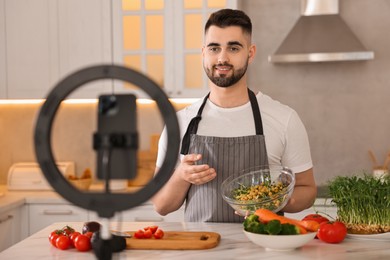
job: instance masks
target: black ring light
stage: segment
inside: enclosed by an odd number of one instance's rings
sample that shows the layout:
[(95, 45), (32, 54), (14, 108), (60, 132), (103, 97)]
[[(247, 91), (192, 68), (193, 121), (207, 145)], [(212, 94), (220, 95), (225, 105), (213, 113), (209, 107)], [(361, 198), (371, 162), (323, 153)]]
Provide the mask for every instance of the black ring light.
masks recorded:
[[(35, 151), (38, 162), (46, 178), (51, 185), (62, 197), (76, 205), (83, 208), (95, 211), (103, 218), (109, 218), (113, 216), (115, 212), (125, 210), (137, 206), (151, 198), (169, 179), (175, 167), (180, 144), (179, 129), (175, 110), (165, 94), (157, 84), (147, 77), (131, 69), (114, 65), (99, 65), (80, 70), (70, 75), (58, 83), (49, 94), (41, 108), (37, 119), (34, 138), (35, 144)], [(162, 166), (157, 175), (148, 182), (145, 187), (134, 193), (110, 193), (82, 192), (71, 185), (59, 170), (55, 162), (51, 147), (51, 130), (54, 117), (62, 101), (73, 91), (82, 85), (95, 80), (108, 78), (122, 80), (133, 84), (144, 90), (157, 104), (164, 120), (166, 126), (168, 137), (168, 145), (167, 152)]]

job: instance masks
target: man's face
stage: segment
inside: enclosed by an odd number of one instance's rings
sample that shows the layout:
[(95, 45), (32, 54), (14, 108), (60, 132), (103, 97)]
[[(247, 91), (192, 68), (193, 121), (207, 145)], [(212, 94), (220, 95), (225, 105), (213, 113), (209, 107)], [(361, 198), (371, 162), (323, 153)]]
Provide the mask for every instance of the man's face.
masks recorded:
[(242, 29), (237, 26), (232, 26), (224, 28), (220, 28), (216, 26), (211, 26), (205, 36), (205, 44), (202, 50), (203, 56), (203, 64), (205, 72), (211, 81), (216, 85), (220, 87), (229, 87), (239, 82), (246, 72), (248, 65), (253, 59), (255, 49), (254, 45), (250, 45), (250, 36), (243, 33)]

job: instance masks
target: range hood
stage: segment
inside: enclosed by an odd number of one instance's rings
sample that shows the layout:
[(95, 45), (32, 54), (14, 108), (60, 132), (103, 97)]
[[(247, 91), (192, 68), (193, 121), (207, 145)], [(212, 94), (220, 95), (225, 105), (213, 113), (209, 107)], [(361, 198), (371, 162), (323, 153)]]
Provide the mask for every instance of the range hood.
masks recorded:
[(374, 53), (367, 50), (339, 15), (339, 0), (301, 0), (301, 16), (275, 53), (268, 57), (269, 62), (276, 63), (314, 62), (352, 61), (363, 60), (370, 60), (374, 58)]

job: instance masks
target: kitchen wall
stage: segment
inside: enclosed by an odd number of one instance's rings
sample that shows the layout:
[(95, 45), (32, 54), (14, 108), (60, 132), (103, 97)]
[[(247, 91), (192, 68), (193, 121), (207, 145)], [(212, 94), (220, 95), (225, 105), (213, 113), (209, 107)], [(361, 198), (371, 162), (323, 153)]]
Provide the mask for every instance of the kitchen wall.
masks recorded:
[[(387, 30), (390, 26), (390, 0), (340, 0), (340, 14), (354, 32), (367, 48), (375, 52), (375, 59), (371, 61), (277, 65), (268, 63), (267, 56), (275, 51), (300, 15), (300, 0), (246, 0), (239, 3), (239, 7), (245, 11), (252, 17), (254, 28), (254, 40), (257, 45), (257, 58), (249, 68), (250, 87), (259, 90), (292, 107), (298, 112), (306, 126), (310, 140), (316, 180), (318, 184), (324, 184), (334, 176), (359, 173), (363, 170), (371, 170), (372, 164), (367, 153), (368, 149), (372, 149), (380, 163), (384, 161), (384, 157), (390, 149), (390, 107), (389, 103), (390, 91), (390, 49), (390, 35)], [(95, 155), (92, 149), (92, 134), (95, 130), (96, 122), (96, 114), (95, 105), (82, 105), (68, 104), (62, 106), (55, 123), (53, 133), (53, 149), (57, 160), (76, 160), (78, 172), (87, 167), (95, 168)], [(12, 163), (35, 160), (33, 149), (33, 132), (36, 115), (39, 105), (0, 105), (0, 184), (6, 183), (6, 174)], [(141, 149), (145, 150), (149, 149), (149, 136), (161, 132), (162, 124), (155, 106), (144, 104), (140, 110), (139, 127), (141, 134)]]
[(280, 65), (270, 64), (267, 60), (268, 55), (274, 52), (297, 20), (300, 14), (300, 0), (246, 0), (240, 2), (241, 8), (246, 11), (251, 18), (254, 26), (254, 40), (257, 46), (257, 58), (249, 70), (251, 88), (257, 89), (292, 107), (298, 112), (307, 128), (310, 141), (316, 180), (321, 184), (336, 175), (347, 175), (361, 172), (365, 169), (371, 171), (372, 165), (368, 155), (368, 149), (372, 149), (380, 163), (384, 162), (386, 154), (390, 151), (390, 48), (390, 35), (387, 30), (390, 26), (390, 0), (369, 1), (365, 0), (340, 0), (340, 15), (365, 46), (366, 48), (375, 52), (375, 59), (371, 61), (347, 62), (338, 62), (315, 64), (290, 64)]
[[(54, 156), (57, 161), (72, 161), (76, 162), (76, 173), (80, 175), (85, 168), (91, 168), (95, 173), (95, 152), (92, 148), (92, 135), (96, 131), (97, 119), (96, 104), (65, 104), (61, 105), (57, 113), (53, 123), (52, 134), (52, 148)], [(35, 123), (41, 104), (0, 104), (0, 180), (0, 184), (5, 184), (7, 179), (7, 174), (9, 169), (13, 163), (22, 162), (33, 162), (36, 160), (34, 150), (33, 135), (35, 128)], [(137, 104), (137, 122), (140, 139), (140, 150), (146, 152), (150, 150), (151, 140), (151, 136), (161, 133), (163, 126), (163, 122), (155, 103), (149, 104)], [(173, 104), (175, 109), (179, 109), (188, 104)]]

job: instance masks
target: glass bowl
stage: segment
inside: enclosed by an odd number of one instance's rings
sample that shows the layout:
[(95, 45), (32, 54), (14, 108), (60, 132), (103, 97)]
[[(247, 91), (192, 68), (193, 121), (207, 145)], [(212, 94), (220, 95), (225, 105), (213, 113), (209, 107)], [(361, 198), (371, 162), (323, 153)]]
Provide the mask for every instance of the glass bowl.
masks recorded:
[(295, 176), (289, 168), (280, 166), (258, 166), (244, 171), (240, 174), (233, 175), (224, 180), (221, 186), (221, 194), (224, 200), (239, 214), (243, 216), (254, 213), (258, 208), (265, 208), (274, 212), (278, 212), (286, 205), (292, 194), (295, 183)]

